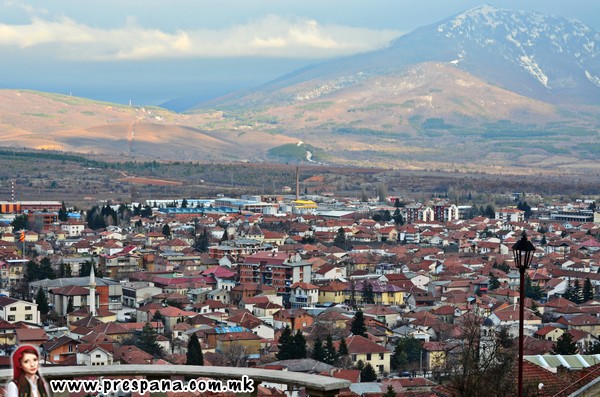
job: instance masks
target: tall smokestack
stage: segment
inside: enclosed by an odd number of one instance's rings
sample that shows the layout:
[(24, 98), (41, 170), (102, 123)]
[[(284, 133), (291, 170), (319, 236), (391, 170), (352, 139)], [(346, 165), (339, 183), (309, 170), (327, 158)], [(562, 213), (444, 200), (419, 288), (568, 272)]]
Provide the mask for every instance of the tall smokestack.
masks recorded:
[(296, 167), (296, 200), (299, 200), (300, 193), (299, 176), (299, 167)]

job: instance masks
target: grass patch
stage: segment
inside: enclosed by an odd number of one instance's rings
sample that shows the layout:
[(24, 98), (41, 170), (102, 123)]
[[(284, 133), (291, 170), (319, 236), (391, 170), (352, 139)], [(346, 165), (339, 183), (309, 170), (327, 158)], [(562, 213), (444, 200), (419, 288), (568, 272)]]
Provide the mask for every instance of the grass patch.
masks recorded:
[(366, 106), (349, 109), (346, 111), (350, 113), (355, 112), (367, 112), (379, 110), (383, 110), (393, 108), (401, 105), (399, 105), (394, 103), (376, 103)]
[(42, 118), (53, 118), (54, 116), (48, 114), (42, 113), (21, 113), (26, 116), (30, 116)]
[(331, 101), (325, 101), (323, 102), (318, 102), (297, 106), (297, 109), (302, 110), (309, 111), (322, 110), (326, 109), (335, 103)]
[(80, 113), (87, 116), (91, 116), (95, 115), (95, 112), (89, 111), (83, 111)]

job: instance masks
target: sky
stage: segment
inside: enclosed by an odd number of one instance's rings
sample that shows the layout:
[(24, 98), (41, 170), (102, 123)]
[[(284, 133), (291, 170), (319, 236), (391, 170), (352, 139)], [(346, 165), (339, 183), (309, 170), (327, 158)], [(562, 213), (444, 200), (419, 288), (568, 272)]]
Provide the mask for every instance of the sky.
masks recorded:
[[(307, 65), (346, 55), (375, 50), (384, 47), (392, 40), (421, 26), (429, 25), (483, 4), (479, 1), (461, 0), (149, 0), (104, 0), (96, 2), (76, 0), (0, 0), (0, 88), (36, 89), (121, 103), (144, 105), (160, 105), (177, 98), (193, 97), (195, 101), (207, 99), (239, 89), (252, 88)], [(484, 3), (495, 7), (530, 10), (579, 20), (600, 31), (600, 0), (579, 0), (572, 2), (562, 0), (490, 1)], [(175, 109), (187, 101), (175, 102), (170, 103)]]

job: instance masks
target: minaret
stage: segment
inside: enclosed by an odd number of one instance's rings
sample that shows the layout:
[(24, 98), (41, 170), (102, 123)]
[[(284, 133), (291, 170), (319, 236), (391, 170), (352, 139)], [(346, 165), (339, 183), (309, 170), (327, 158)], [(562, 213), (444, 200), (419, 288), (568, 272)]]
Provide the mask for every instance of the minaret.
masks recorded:
[(96, 312), (95, 293), (96, 284), (95, 279), (94, 265), (92, 264), (91, 266), (89, 282), (89, 287), (90, 293), (88, 301), (89, 301), (89, 309), (90, 313), (92, 316), (96, 316)]

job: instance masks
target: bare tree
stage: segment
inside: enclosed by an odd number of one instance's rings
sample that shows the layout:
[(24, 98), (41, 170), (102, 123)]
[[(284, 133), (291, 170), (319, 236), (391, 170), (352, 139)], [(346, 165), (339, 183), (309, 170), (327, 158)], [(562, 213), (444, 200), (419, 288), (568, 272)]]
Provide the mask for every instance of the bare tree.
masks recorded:
[(246, 362), (247, 354), (247, 347), (237, 342), (232, 342), (221, 348), (221, 353), (225, 358), (229, 366), (238, 367), (244, 367)]
[(459, 324), (460, 336), (448, 345), (446, 364), (447, 378), (447, 386), (454, 391), (453, 395), (457, 397), (506, 397), (516, 395), (515, 383), (516, 376), (515, 371), (517, 355), (511, 338), (506, 328), (497, 328), (484, 322), (483, 318), (472, 315), (466, 315)]

